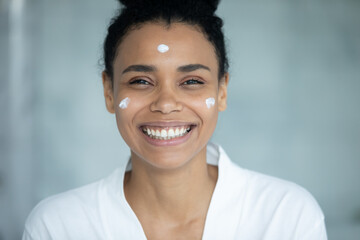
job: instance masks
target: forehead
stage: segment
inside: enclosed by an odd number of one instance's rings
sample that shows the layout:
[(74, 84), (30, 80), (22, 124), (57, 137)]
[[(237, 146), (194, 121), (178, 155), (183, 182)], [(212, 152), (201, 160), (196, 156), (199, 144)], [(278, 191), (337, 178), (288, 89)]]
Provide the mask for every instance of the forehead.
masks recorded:
[[(148, 23), (138, 28), (130, 31), (125, 37), (117, 49), (117, 55), (115, 60), (116, 64), (124, 65), (138, 63), (152, 63), (152, 64), (158, 60), (164, 61), (165, 60), (179, 62), (179, 64), (196, 63), (200, 63), (217, 66), (217, 59), (213, 45), (207, 40), (204, 34), (195, 27), (187, 24), (178, 23), (174, 23), (169, 26), (159, 23)], [(162, 53), (158, 52), (157, 47), (161, 44), (169, 45), (169, 51)]]

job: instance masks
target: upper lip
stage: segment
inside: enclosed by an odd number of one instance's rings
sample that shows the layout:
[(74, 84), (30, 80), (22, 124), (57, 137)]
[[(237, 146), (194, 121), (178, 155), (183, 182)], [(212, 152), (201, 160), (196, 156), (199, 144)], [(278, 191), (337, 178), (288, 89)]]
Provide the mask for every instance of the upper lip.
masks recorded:
[(139, 127), (147, 126), (160, 127), (179, 127), (184, 126), (197, 125), (193, 122), (175, 121), (155, 121), (153, 122), (146, 122), (139, 124)]

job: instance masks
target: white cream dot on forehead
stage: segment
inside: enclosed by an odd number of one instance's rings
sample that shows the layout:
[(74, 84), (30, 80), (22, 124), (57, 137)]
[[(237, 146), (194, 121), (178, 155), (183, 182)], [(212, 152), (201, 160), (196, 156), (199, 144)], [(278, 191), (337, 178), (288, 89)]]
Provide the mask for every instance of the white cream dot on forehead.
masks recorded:
[(119, 105), (120, 108), (122, 109), (126, 109), (127, 108), (129, 103), (130, 103), (130, 99), (127, 97), (121, 101)]
[(158, 45), (157, 49), (160, 53), (164, 53), (168, 51), (169, 50), (169, 46), (168, 46), (164, 44), (159, 44), (161, 45)]
[(209, 109), (213, 106), (215, 105), (215, 99), (211, 97), (212, 98), (207, 98), (205, 101), (206, 104), (208, 109)]

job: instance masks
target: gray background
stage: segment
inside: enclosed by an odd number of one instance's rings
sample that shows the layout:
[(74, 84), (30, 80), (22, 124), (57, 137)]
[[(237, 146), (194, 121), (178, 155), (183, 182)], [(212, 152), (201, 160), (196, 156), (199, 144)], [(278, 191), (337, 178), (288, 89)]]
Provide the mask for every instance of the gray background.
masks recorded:
[[(217, 13), (224, 18), (230, 62), (231, 78), (227, 111), (221, 114), (213, 141), (221, 143), (232, 159), (244, 167), (293, 181), (305, 187), (315, 196), (325, 213), (329, 239), (350, 240), (359, 239), (360, 233), (360, 59), (360, 0), (319, 0), (315, 1), (255, 0), (223, 0)], [(129, 156), (129, 151), (118, 133), (114, 117), (105, 111), (100, 73), (101, 45), (106, 32), (106, 27), (117, 6), (116, 1), (75, 0), (0, 0), (0, 240), (20, 239), (25, 219), (32, 207), (44, 197), (97, 180), (107, 175)]]

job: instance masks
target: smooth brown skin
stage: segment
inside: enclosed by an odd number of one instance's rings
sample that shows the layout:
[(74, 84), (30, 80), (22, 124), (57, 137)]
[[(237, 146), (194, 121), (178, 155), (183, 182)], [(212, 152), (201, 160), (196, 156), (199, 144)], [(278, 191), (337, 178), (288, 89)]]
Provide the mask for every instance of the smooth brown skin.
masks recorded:
[[(119, 131), (123, 138), (130, 148), (133, 167), (132, 171), (127, 173), (124, 180), (124, 190), (126, 198), (139, 220), (148, 239), (201, 239), (205, 224), (206, 216), (217, 179), (217, 167), (206, 164), (206, 145), (214, 131), (218, 116), (218, 112), (226, 109), (227, 87), (229, 77), (227, 72), (219, 82), (218, 75), (218, 63), (213, 46), (197, 28), (188, 24), (174, 23), (169, 27), (159, 23), (147, 23), (140, 28), (130, 31), (119, 46), (114, 64), (113, 86), (108, 75), (103, 71), (103, 81), (106, 106), (110, 113), (115, 113)], [(146, 141), (138, 126), (145, 123), (156, 121), (178, 121), (196, 123), (197, 127), (192, 130), (192, 134), (186, 142), (176, 146), (166, 147), (153, 146)], [(147, 72), (131, 71), (122, 73), (129, 65), (152, 65), (157, 70)], [(185, 72), (178, 71), (178, 67), (189, 64), (201, 64), (209, 68)], [(205, 99), (213, 96), (216, 100), (215, 106), (209, 109), (205, 106)], [(130, 97), (130, 103), (127, 109), (118, 108), (120, 101), (126, 97)], [(171, 48), (165, 53), (158, 52), (156, 47), (160, 44), (166, 44)], [(205, 83), (189, 85), (191, 79), (195, 79)], [(138, 84), (129, 84), (136, 79), (145, 80)]]

